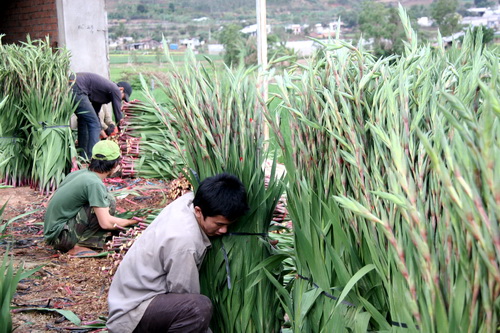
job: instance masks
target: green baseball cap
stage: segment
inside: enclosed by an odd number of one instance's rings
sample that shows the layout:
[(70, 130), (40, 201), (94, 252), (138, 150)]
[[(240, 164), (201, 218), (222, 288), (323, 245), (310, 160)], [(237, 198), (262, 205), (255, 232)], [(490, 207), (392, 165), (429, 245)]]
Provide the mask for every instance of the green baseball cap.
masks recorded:
[(115, 160), (120, 157), (121, 154), (119, 146), (115, 142), (108, 140), (102, 140), (95, 144), (92, 150), (92, 158), (98, 160), (103, 160), (110, 161)]

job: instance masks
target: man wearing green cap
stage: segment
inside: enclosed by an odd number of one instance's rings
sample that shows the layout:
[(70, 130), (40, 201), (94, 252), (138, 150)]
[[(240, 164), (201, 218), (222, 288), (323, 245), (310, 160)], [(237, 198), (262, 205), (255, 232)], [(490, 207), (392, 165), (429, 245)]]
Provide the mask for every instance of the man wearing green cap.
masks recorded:
[(120, 164), (120, 150), (117, 144), (108, 140), (103, 140), (94, 145), (92, 152), (92, 157), (88, 169), (84, 169), (70, 173), (61, 184), (50, 200), (45, 216), (44, 229), (44, 234), (46, 242), (57, 250), (73, 255), (80, 256), (96, 254), (92, 249), (102, 249), (104, 245), (106, 236), (110, 236), (110, 231), (134, 224), (138, 221), (124, 219), (113, 216), (115, 203), (113, 198), (108, 192), (103, 182), (105, 178), (116, 172)]

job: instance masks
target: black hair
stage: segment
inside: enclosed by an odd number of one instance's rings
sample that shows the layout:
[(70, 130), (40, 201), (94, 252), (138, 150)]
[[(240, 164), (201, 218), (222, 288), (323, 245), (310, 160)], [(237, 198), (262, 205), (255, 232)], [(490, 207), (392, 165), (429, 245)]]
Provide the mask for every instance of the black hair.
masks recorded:
[[(88, 169), (91, 171), (99, 173), (106, 173), (110, 171), (117, 166), (121, 159), (121, 157), (118, 158), (114, 160), (100, 160), (92, 158), (89, 165)], [(99, 153), (98, 156), (99, 158)]]
[(247, 196), (245, 188), (241, 181), (236, 176), (226, 173), (222, 173), (205, 179), (201, 182), (193, 200), (193, 205), (199, 207), (204, 217), (211, 217), (219, 215), (223, 216), (230, 221), (234, 221), (245, 214), (249, 209), (247, 201)]

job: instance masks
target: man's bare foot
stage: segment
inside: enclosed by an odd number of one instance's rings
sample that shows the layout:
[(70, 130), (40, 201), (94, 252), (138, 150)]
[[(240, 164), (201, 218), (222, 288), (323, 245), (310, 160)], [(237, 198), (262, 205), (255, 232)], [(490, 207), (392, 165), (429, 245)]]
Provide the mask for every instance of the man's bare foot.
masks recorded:
[(78, 257), (87, 256), (91, 256), (99, 254), (89, 248), (75, 245), (76, 246), (67, 252), (70, 256), (80, 256)]

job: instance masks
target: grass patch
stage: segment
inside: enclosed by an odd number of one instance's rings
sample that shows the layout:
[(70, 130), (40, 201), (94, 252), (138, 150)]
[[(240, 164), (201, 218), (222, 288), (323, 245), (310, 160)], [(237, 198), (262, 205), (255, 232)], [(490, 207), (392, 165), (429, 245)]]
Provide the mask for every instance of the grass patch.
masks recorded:
[[(145, 52), (139, 52), (133, 51), (129, 53), (110, 53), (110, 65), (121, 64), (143, 64), (154, 63), (159, 64), (167, 62), (167, 59), (163, 51)], [(223, 58), (219, 55), (197, 54), (196, 53), (195, 57), (197, 61), (205, 61), (206, 57), (207, 57), (214, 61), (220, 60)], [(174, 62), (183, 62), (185, 59), (185, 52), (171, 53), (171, 57)]]
[[(110, 53), (110, 79), (114, 82), (125, 81), (130, 82), (134, 89), (130, 99), (146, 100), (139, 81), (139, 74), (144, 75), (157, 102), (161, 103), (167, 101), (164, 93), (156, 88), (157, 84), (152, 82), (152, 76), (162, 77), (166, 73), (173, 70), (173, 64), (166, 62), (166, 57), (163, 52), (158, 54), (152, 53), (148, 54), (114, 53)], [(216, 68), (222, 68), (223, 63), (221, 56), (213, 55), (196, 54), (195, 59), (203, 64), (208, 64), (207, 57), (216, 64)], [(184, 52), (176, 52), (170, 54), (177, 70), (184, 67), (186, 56)]]

